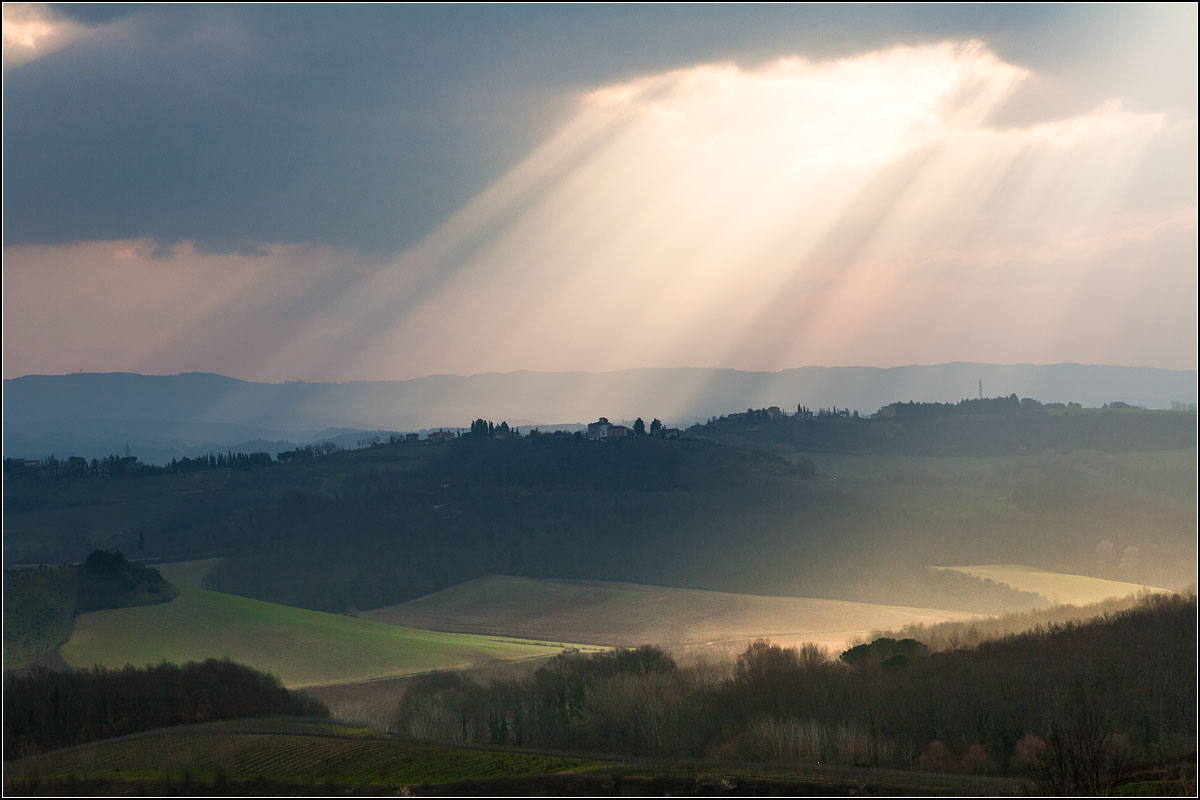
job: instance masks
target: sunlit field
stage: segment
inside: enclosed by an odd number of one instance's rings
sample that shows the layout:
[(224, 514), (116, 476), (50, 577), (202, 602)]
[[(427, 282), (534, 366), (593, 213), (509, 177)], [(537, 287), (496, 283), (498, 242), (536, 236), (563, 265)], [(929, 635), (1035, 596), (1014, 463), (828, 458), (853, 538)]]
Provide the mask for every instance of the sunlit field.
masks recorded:
[(1163, 591), (1162, 588), (1056, 572), (1020, 565), (974, 565), (964, 566), (934, 567), (938, 569), (947, 569), (1008, 584), (1022, 590), (1035, 592), (1055, 603), (1063, 603), (1075, 605), (1093, 603), (1143, 592)]
[(591, 643), (626, 646), (655, 644), (671, 648), (721, 648), (739, 652), (753, 639), (764, 638), (791, 646), (811, 641), (839, 653), (849, 640), (867, 635), (871, 631), (913, 623), (933, 624), (948, 620), (973, 618), (978, 615), (960, 611), (862, 603), (823, 599), (761, 596), (599, 581), (561, 581), (495, 576), (470, 581), (407, 603), (364, 612), (362, 617), (389, 623), (441, 630), (553, 639), (570, 638)]
[(111, 668), (155, 664), (165, 659), (176, 663), (222, 656), (277, 675), (286, 686), (293, 687), (384, 678), (437, 669), (455, 669), (487, 663), (553, 655), (566, 646), (560, 642), (534, 642), (508, 638), (475, 636), (404, 628), (371, 621), (283, 606), (184, 586), (178, 599), (166, 604), (92, 612), (77, 617), (74, 633), (61, 650), (64, 659), (73, 666), (86, 667), (98, 664)]

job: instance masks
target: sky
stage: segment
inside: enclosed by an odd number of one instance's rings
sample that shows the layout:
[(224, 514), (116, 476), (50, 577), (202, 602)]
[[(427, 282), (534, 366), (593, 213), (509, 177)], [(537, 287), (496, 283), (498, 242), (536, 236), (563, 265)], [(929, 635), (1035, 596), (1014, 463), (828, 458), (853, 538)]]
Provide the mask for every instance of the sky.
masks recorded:
[(201, 371), (260, 381), (393, 380), (436, 374), (686, 366), (773, 370), (804, 366), (1067, 362), (1196, 369), (1197, 352), (1197, 10), (1195, 5), (593, 5), (207, 6), (5, 4), (3, 8), (3, 376), (121, 371), (161, 374)]

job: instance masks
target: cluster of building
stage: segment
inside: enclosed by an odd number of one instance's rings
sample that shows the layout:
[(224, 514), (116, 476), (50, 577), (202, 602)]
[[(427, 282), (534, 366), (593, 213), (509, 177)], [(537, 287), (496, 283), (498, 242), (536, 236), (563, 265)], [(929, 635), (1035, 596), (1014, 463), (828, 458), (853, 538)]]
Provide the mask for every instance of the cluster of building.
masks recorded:
[(84, 457), (72, 456), (62, 461), (51, 457), (44, 461), (40, 459), (6, 458), (4, 462), (4, 476), (32, 475), (42, 478), (59, 478), (77, 476), (92, 476), (107, 477), (111, 475), (126, 474), (135, 469), (137, 458), (132, 456), (120, 458), (111, 456), (103, 460), (94, 459), (89, 463)]
[[(586, 439), (599, 441), (620, 439), (635, 435), (631, 427), (610, 423), (606, 417), (600, 417), (597, 421), (588, 424)], [(680, 438), (680, 432), (678, 428), (662, 428), (660, 438), (676, 440)]]
[[(457, 438), (458, 434), (454, 431), (440, 430), (427, 432), (426, 441), (435, 442), (440, 442), (449, 441)], [(415, 444), (421, 441), (419, 433), (407, 433), (402, 441), (406, 444)]]

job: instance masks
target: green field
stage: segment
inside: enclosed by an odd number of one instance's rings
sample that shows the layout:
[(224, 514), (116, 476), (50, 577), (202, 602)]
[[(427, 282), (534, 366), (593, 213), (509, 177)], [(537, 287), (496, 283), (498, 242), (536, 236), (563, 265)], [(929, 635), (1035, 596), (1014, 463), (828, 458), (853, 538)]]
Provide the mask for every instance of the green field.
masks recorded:
[(1055, 603), (1078, 605), (1098, 602), (1115, 597), (1122, 597), (1142, 592), (1162, 592), (1166, 590), (1157, 587), (1052, 571), (1021, 565), (972, 565), (974, 566), (934, 567), (940, 569), (951, 570), (1001, 583), (1006, 583), (1018, 589), (1038, 593)]
[(456, 669), (550, 655), (560, 652), (564, 644), (428, 631), (398, 627), (368, 620), (289, 607), (185, 586), (176, 600), (165, 604), (99, 611), (78, 616), (72, 638), (61, 649), (62, 656), (71, 666), (119, 668), (129, 663), (140, 666), (165, 660), (180, 663), (212, 657), (224, 657), (278, 675), (285, 685), (294, 687), (369, 680), (441, 669)]
[(48, 658), (58, 646), (70, 636), (73, 628), (78, 582), (75, 567), (41, 567), (10, 570), (4, 572), (4, 611), (3, 624), (4, 670), (15, 669), (28, 666)]
[(191, 776), (198, 781), (266, 779), (283, 783), (321, 783), (407, 785), (552, 773), (585, 768), (601, 762), (541, 754), (491, 751), (407, 741), (369, 729), (333, 723), (296, 720), (251, 720), (213, 723), (146, 732), (26, 758), (5, 764), (4, 777), (6, 792), (12, 782), (70, 777), (160, 781)]
[(629, 646), (652, 643), (669, 647), (722, 646), (738, 650), (760, 636), (787, 646), (812, 641), (832, 649), (842, 650), (848, 641), (868, 635), (871, 631), (918, 622), (929, 624), (978, 616), (965, 612), (809, 598), (759, 596), (636, 584), (593, 581), (544, 580), (503, 576), (492, 576), (470, 581), (409, 602), (361, 613), (365, 619), (438, 630), (557, 639), (565, 637), (590, 643)]

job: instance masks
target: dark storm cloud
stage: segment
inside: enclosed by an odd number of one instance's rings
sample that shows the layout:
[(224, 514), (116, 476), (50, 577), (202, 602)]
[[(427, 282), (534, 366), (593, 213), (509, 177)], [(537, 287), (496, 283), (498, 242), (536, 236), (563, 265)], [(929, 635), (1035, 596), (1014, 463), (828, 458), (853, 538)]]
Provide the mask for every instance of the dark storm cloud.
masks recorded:
[(88, 25), (97, 25), (115, 21), (129, 16), (146, 7), (144, 4), (128, 3), (53, 3), (48, 5), (56, 15)]
[[(161, 243), (193, 238), (200, 249), (254, 253), (261, 242), (317, 241), (359, 249), (391, 251), (412, 243), (525, 154), (567, 114), (569, 93), (647, 72), (728, 58), (748, 63), (794, 53), (818, 59), (900, 42), (967, 36), (984, 38), (1001, 56), (1022, 64), (1067, 71), (1072, 45), (1064, 36), (1106, 30), (1105, 12), (1064, 6), (799, 6), (750, 8), (726, 6), (350, 6), (58, 6), (54, 11), (95, 29), (91, 36), (4, 74), (5, 245), (150, 236)], [(1016, 118), (1065, 112), (1052, 91), (1011, 112)], [(1070, 93), (1076, 105), (1102, 100), (1108, 86)]]

